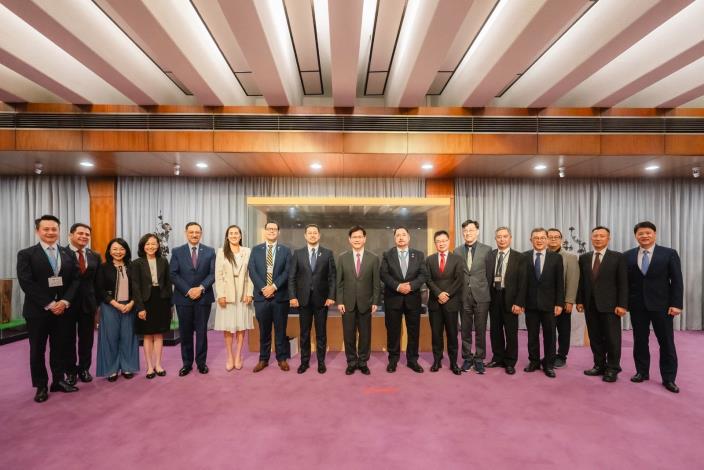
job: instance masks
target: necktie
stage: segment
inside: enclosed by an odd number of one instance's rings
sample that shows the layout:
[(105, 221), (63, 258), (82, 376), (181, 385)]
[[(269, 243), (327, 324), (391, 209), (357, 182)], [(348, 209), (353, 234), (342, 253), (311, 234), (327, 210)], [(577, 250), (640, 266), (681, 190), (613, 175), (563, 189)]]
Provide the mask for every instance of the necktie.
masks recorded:
[(594, 255), (595, 259), (592, 268), (592, 279), (595, 280), (598, 276), (600, 266), (601, 262), (600, 261), (600, 257), (601, 253), (599, 252), (595, 252)]
[(82, 250), (78, 250), (78, 254), (79, 270), (82, 275), (86, 272), (87, 268), (86, 264), (86, 260)]
[(472, 255), (473, 246), (467, 246), (467, 269), (471, 271), (473, 260), (473, 253)]
[(536, 255), (534, 265), (535, 275), (537, 279), (540, 279), (541, 273), (541, 263), (540, 258), (542, 254), (543, 253), (537, 252)]
[(641, 270), (644, 275), (648, 273), (647, 272), (649, 267), (649, 251), (645, 250), (643, 253), (641, 266)]
[(267, 286), (273, 284), (273, 245), (267, 245), (266, 264), (267, 268), (266, 279)]
[(311, 251), (310, 260), (310, 265), (311, 271), (314, 271), (315, 270), (316, 260), (317, 260), (316, 255), (316, 250), (314, 247)]
[(406, 251), (400, 251), (400, 265), (403, 277), (405, 279), (407, 272), (408, 266), (408, 262), (407, 258), (408, 252)]
[(57, 259), (56, 248), (52, 246), (48, 246), (46, 250), (47, 255), (53, 272), (55, 275), (58, 274), (57, 263), (58, 265)]
[(445, 253), (443, 252), (441, 253), (440, 254), (440, 262), (439, 269), (440, 267), (440, 272), (444, 272), (445, 266)]
[(356, 262), (355, 266), (356, 272), (357, 277), (359, 277), (360, 272), (361, 268), (361, 256), (358, 252), (356, 255)]
[[(495, 276), (497, 278), (502, 278), (503, 266), (504, 260), (504, 256), (505, 256), (504, 252), (500, 252), (498, 262), (496, 267)], [(495, 284), (495, 288), (500, 290), (502, 282), (500, 281), (496, 281)]]
[(191, 257), (193, 268), (196, 268), (197, 264), (197, 259), (198, 259), (197, 255), (197, 251), (196, 247), (192, 247)]

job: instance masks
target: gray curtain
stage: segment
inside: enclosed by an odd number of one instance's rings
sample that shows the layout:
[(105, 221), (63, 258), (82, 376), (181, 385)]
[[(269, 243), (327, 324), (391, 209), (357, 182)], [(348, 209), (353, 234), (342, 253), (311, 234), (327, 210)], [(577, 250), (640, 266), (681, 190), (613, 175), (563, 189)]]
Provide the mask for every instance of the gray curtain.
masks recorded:
[[(481, 240), (494, 247), (494, 228), (505, 224), (512, 229), (514, 248), (521, 251), (530, 249), (530, 230), (535, 226), (558, 227), (563, 233), (565, 239), (570, 240), (569, 227), (575, 227), (575, 236), (586, 242), (586, 250), (592, 249), (589, 242), (590, 229), (597, 224), (609, 227), (611, 231), (610, 248), (621, 251), (634, 247), (633, 227), (638, 221), (649, 220), (657, 225), (658, 244), (675, 248), (681, 256), (685, 288), (684, 312), (675, 321), (676, 329), (702, 330), (704, 280), (702, 273), (704, 266), (704, 185), (701, 180), (661, 179), (618, 180), (614, 179), (591, 180), (505, 179), (457, 179), (455, 187), (455, 213), (457, 224), (468, 218), (480, 221)], [(458, 229), (456, 243), (462, 243), (461, 233)], [(623, 326), (631, 327), (627, 317)], [(575, 251), (579, 248), (573, 243)]]
[(24, 176), (12, 177), (2, 176), (0, 180), (0, 213), (4, 219), (0, 227), (0, 248), (2, 256), (0, 258), (0, 279), (14, 279), (13, 287), (12, 318), (20, 318), (23, 296), (16, 281), (16, 263), (18, 251), (38, 242), (35, 235), (34, 220), (44, 214), (53, 214), (61, 220), (61, 243), (66, 245), (68, 232), (71, 225), (76, 222), (90, 223), (90, 203), (87, 183), (85, 177), (39, 176)]

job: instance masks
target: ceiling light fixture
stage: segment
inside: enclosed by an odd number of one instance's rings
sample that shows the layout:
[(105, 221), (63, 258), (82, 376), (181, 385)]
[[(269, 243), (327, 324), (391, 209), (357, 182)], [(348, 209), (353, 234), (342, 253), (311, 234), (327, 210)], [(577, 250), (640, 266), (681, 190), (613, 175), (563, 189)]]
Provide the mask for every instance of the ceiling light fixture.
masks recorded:
[(94, 167), (96, 165), (92, 162), (88, 161), (82, 161), (78, 164), (83, 167), (90, 168)]
[(700, 167), (693, 167), (692, 170), (692, 176), (695, 178), (699, 178), (701, 173)]
[(174, 164), (173, 171), (174, 175), (176, 176), (180, 176), (180, 174), (181, 166), (178, 164)]
[(34, 166), (34, 173), (37, 175), (41, 175), (43, 172), (43, 164), (40, 162), (36, 162)]
[(317, 171), (322, 169), (322, 165), (320, 163), (314, 162), (316, 163), (312, 163), (310, 166), (311, 169)]
[(202, 169), (206, 169), (208, 168), (208, 164), (204, 162), (197, 162), (196, 165), (196, 167)]
[(660, 169), (660, 166), (658, 165), (655, 164), (647, 166), (645, 168), (646, 171), (656, 171)]
[(424, 163), (426, 164), (422, 164), (421, 167), (424, 170), (431, 170), (435, 167), (433, 165), (429, 163)]
[(558, 174), (560, 178), (564, 178), (566, 175), (565, 167), (559, 167), (558, 172)]
[(537, 171), (541, 171), (547, 169), (547, 165), (540, 163), (541, 164), (537, 164), (532, 168)]

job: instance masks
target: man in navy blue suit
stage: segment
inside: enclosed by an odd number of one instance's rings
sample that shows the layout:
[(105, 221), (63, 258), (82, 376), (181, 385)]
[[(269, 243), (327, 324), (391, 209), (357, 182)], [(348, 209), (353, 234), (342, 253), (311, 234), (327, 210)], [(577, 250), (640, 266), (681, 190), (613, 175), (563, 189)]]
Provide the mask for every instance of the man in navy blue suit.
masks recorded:
[(649, 350), (649, 335), (651, 322), (660, 348), (659, 366), (663, 385), (669, 392), (678, 393), (679, 389), (675, 382), (677, 367), (677, 357), (674, 341), (673, 318), (682, 312), (683, 304), (683, 283), (680, 260), (677, 252), (673, 249), (656, 245), (656, 227), (652, 222), (644, 221), (635, 225), (634, 232), (639, 247), (630, 250), (625, 253), (628, 271), (629, 291), (629, 305), (634, 337), (634, 359), (637, 373), (631, 378), (632, 382), (638, 383), (649, 380), (650, 355)]
[(258, 372), (267, 367), (271, 352), (271, 341), (272, 325), (274, 330), (276, 357), (279, 366), (282, 371), (290, 370), (287, 360), (290, 356), (289, 346), (286, 335), (286, 329), (289, 306), (288, 284), (291, 255), (289, 248), (277, 242), (280, 229), (278, 223), (274, 221), (268, 221), (264, 227), (264, 233), (265, 243), (260, 244), (253, 247), (248, 266), (249, 274), (254, 286), (254, 298), (255, 314), (259, 324), (260, 336), (260, 351), (259, 360), (253, 371)]
[(207, 374), (209, 370), (207, 364), (207, 327), (214, 298), (213, 287), (214, 279), (215, 253), (214, 249), (200, 243), (202, 235), (202, 227), (197, 222), (189, 222), (186, 226), (186, 233), (187, 243), (174, 249), (170, 263), (171, 280), (174, 286), (173, 302), (176, 307), (179, 321), (179, 331), (181, 339), (181, 351), (183, 366), (179, 372), (179, 376), (186, 376), (191, 372), (194, 359), (194, 346), (193, 335), (195, 330), (196, 342), (195, 360), (200, 374)]

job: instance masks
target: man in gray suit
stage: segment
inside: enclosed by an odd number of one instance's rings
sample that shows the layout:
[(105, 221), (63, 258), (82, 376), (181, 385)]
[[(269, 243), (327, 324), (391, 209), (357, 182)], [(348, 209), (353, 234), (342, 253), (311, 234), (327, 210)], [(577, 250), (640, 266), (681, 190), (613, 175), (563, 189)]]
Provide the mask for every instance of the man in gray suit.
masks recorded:
[[(462, 354), (464, 361), (462, 367), (462, 371), (468, 371), (473, 367), (478, 374), (483, 374), (485, 370), (484, 361), (486, 354), (486, 327), (489, 308), (491, 300), (486, 272), (486, 258), (491, 251), (490, 247), (477, 241), (479, 230), (479, 222), (469, 219), (462, 223), (462, 233), (465, 243), (455, 249), (454, 253), (464, 259), (464, 285), (461, 318)], [(472, 355), (472, 332), (473, 328), (475, 332), (475, 353)]]
[(576, 302), (576, 296), (579, 283), (580, 271), (577, 256), (564, 250), (562, 247), (563, 236), (560, 230), (556, 228), (550, 228), (548, 231), (548, 249), (562, 255), (565, 290), (565, 303), (562, 314), (555, 318), (556, 322), (557, 340), (558, 348), (554, 366), (556, 368), (565, 367), (570, 346), (571, 324), (571, 315), (573, 307)]
[[(371, 316), (376, 312), (380, 297), (380, 265), (379, 258), (373, 253), (364, 249), (366, 241), (366, 230), (358, 225), (351, 228), (348, 233), (349, 240), (352, 250), (342, 253), (339, 257), (337, 265), (337, 293), (338, 309), (342, 315), (343, 333), (347, 363), (346, 374), (351, 376), (357, 368), (365, 375), (371, 374), (367, 364), (370, 355), (371, 339)], [(357, 334), (359, 334), (359, 341), (357, 345)]]

